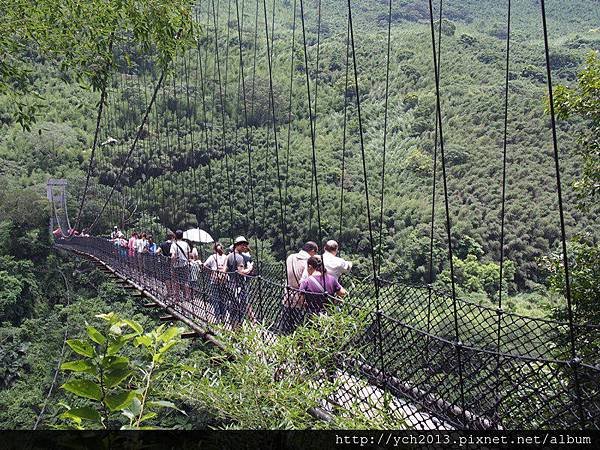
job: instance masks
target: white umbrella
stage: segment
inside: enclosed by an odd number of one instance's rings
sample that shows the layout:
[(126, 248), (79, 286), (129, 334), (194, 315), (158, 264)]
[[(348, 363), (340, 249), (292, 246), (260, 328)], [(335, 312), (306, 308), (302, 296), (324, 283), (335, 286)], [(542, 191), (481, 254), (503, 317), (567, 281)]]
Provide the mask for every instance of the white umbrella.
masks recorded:
[(214, 242), (213, 238), (205, 231), (198, 228), (195, 228), (184, 231), (183, 238), (193, 242), (206, 243), (210, 243)]

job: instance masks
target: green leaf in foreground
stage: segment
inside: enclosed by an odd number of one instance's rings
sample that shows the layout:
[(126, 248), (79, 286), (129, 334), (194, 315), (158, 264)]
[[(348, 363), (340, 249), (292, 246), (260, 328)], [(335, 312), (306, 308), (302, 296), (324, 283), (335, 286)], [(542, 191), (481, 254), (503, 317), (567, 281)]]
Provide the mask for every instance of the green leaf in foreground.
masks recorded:
[(88, 373), (94, 375), (97, 373), (97, 369), (90, 361), (84, 360), (78, 360), (74, 361), (65, 362), (59, 367), (63, 370), (68, 370), (76, 372), (81, 372)]
[(98, 344), (101, 345), (105, 343), (106, 339), (97, 329), (91, 326), (87, 326), (87, 332), (90, 338), (91, 339)]
[(124, 367), (125, 368), (118, 368), (111, 370), (107, 372), (105, 378), (105, 382), (108, 388), (111, 388), (118, 385), (120, 382), (130, 376), (133, 372)]
[(60, 418), (84, 419), (96, 421), (101, 423), (101, 417), (98, 411), (90, 407), (83, 407), (81, 408), (71, 409), (61, 414)]
[(173, 402), (169, 401), (162, 400), (158, 400), (156, 401), (151, 401), (147, 402), (147, 406), (150, 407), (163, 407), (173, 409), (178, 411), (184, 414), (186, 414), (184, 410), (179, 409)]
[(64, 389), (78, 396), (95, 400), (101, 400), (102, 394), (100, 386), (97, 384), (88, 380), (82, 380), (79, 379), (75, 380), (71, 380), (61, 386)]
[(90, 357), (94, 357), (95, 351), (91, 344), (85, 341), (78, 339), (73, 339), (71, 340), (67, 340), (66, 342), (73, 351), (83, 356)]
[(132, 403), (136, 395), (136, 391), (122, 391), (116, 394), (110, 394), (105, 397), (105, 402), (111, 411), (115, 411), (124, 409), (129, 407)]

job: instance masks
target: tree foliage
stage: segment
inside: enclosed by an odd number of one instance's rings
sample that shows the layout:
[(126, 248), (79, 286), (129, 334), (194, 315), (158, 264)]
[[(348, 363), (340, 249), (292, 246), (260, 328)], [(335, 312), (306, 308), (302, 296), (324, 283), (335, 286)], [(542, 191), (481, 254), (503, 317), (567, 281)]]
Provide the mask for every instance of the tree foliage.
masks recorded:
[(600, 59), (597, 53), (593, 52), (588, 57), (585, 68), (578, 74), (576, 87), (570, 88), (563, 86), (557, 86), (554, 100), (558, 119), (566, 120), (574, 116), (579, 118), (583, 121), (577, 151), (583, 162), (581, 176), (575, 181), (574, 185), (581, 207), (596, 208), (600, 200)]

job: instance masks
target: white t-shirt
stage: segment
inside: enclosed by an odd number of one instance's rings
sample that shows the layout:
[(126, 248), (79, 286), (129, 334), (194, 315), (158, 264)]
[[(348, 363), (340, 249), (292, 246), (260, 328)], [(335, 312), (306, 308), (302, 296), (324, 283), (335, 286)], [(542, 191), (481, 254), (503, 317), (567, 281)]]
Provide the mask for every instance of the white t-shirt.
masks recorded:
[(219, 255), (215, 253), (210, 255), (204, 263), (205, 267), (212, 270), (217, 270), (224, 271), (227, 261), (227, 255), (223, 254)]
[(135, 240), (135, 242), (134, 247), (138, 253), (142, 253), (146, 247), (147, 243), (147, 240), (139, 238)]
[(323, 255), (323, 263), (328, 275), (333, 276), (337, 281), (343, 273), (347, 273), (352, 267), (352, 263), (325, 251)]
[(182, 240), (177, 240), (179, 241), (174, 241), (171, 245), (170, 249), (170, 253), (171, 257), (176, 256), (178, 260), (184, 262), (188, 261), (189, 257), (188, 257), (190, 250), (188, 243)]

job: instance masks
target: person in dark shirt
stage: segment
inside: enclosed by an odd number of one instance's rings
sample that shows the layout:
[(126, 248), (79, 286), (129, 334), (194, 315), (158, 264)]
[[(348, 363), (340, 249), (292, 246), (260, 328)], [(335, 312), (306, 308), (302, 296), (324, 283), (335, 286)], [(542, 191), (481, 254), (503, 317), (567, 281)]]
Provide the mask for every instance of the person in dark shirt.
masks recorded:
[(166, 236), (166, 240), (163, 242), (159, 244), (160, 251), (158, 253), (164, 256), (169, 257), (170, 257), (170, 252), (171, 246), (174, 240), (175, 240), (175, 236), (173, 232), (169, 231), (168, 231)]
[(156, 276), (165, 283), (166, 288), (169, 295), (174, 295), (172, 291), (172, 270), (170, 258), (171, 254), (170, 253), (172, 243), (175, 241), (175, 235), (172, 231), (168, 231), (164, 242), (160, 243), (157, 250), (157, 255), (163, 256), (157, 261), (156, 268)]
[(247, 288), (246, 283), (246, 277), (253, 271), (253, 263), (243, 253), (249, 253), (249, 243), (243, 236), (239, 236), (235, 239), (233, 251), (227, 256), (227, 266), (229, 290), (231, 305), (230, 313), (232, 326), (239, 326), (246, 316), (249, 309)]

